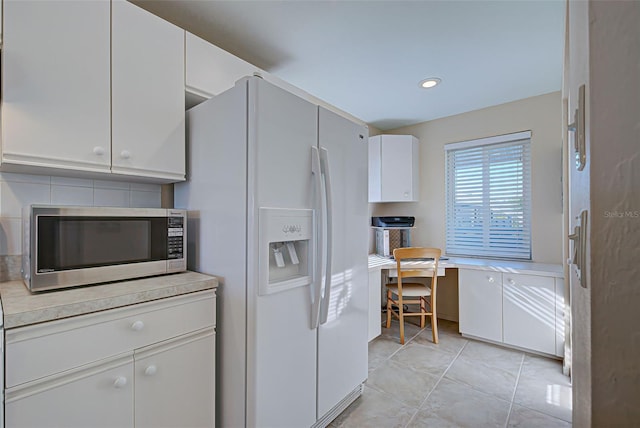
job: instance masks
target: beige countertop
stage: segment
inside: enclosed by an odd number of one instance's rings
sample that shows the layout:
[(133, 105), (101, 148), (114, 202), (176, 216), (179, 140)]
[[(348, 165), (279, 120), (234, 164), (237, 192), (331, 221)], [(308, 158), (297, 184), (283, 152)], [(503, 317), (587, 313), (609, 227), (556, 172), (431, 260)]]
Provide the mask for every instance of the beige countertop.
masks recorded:
[(22, 281), (9, 281), (0, 283), (0, 297), (4, 314), (4, 328), (7, 329), (115, 308), (209, 289), (215, 289), (218, 285), (218, 280), (214, 277), (194, 272), (180, 273), (98, 285), (35, 293), (31, 293)]

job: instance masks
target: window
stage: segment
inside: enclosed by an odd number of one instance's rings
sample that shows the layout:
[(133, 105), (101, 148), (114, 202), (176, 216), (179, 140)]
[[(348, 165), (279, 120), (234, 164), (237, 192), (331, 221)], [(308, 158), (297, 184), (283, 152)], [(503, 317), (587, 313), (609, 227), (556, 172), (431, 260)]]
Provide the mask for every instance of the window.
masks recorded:
[(447, 166), (446, 173), (446, 253), (450, 255), (531, 260), (530, 217), (531, 208), (530, 171), (530, 147), (531, 131), (517, 133), (445, 145)]

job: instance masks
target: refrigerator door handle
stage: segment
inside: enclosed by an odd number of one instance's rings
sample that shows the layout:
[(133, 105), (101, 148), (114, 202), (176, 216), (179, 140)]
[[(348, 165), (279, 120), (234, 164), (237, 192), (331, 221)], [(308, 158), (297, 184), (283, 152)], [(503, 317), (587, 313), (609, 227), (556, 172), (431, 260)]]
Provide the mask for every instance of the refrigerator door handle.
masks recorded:
[(322, 298), (322, 302), (320, 318), (320, 323), (323, 324), (327, 322), (330, 298), (331, 294), (332, 266), (332, 217), (333, 215), (331, 178), (328, 155), (328, 149), (321, 147), (320, 152), (321, 170), (324, 177), (326, 209), (325, 213), (326, 219), (326, 248), (325, 277), (324, 294)]
[(311, 149), (311, 168), (314, 179), (315, 207), (315, 226), (316, 232), (314, 237), (315, 241), (314, 260), (312, 268), (313, 276), (311, 291), (312, 308), (311, 319), (311, 329), (316, 329), (319, 323), (322, 295), (322, 280), (321, 259), (324, 232), (322, 202), (322, 188), (321, 165), (319, 153), (317, 148), (312, 146)]

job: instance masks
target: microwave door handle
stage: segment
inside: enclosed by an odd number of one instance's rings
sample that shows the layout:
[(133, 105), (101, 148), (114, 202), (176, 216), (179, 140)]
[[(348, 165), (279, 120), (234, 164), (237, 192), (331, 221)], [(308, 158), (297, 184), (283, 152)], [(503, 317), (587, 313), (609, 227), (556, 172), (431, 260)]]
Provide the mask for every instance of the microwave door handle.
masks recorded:
[(311, 147), (311, 168), (313, 177), (314, 191), (314, 196), (315, 232), (312, 236), (315, 240), (315, 245), (312, 270), (313, 274), (312, 280), (311, 295), (312, 306), (311, 309), (311, 329), (316, 329), (319, 325), (322, 285), (321, 256), (322, 252), (324, 229), (323, 223), (322, 202), (322, 192), (320, 156), (316, 147)]
[(333, 207), (332, 194), (331, 178), (328, 155), (328, 150), (321, 147), (320, 152), (321, 166), (321, 170), (324, 175), (326, 208), (325, 214), (326, 218), (326, 253), (325, 276), (324, 295), (322, 299), (322, 305), (320, 319), (320, 323), (324, 325), (327, 321), (331, 294), (332, 270), (332, 228)]

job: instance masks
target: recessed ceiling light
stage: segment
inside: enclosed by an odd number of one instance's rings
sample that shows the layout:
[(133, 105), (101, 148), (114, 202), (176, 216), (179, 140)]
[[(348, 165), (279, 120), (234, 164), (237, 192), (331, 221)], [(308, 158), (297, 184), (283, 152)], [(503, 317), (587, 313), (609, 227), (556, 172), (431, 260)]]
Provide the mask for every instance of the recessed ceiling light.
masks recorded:
[(441, 82), (441, 78), (428, 78), (423, 80), (419, 83), (420, 88), (421, 87), (426, 89), (431, 88), (437, 85)]

